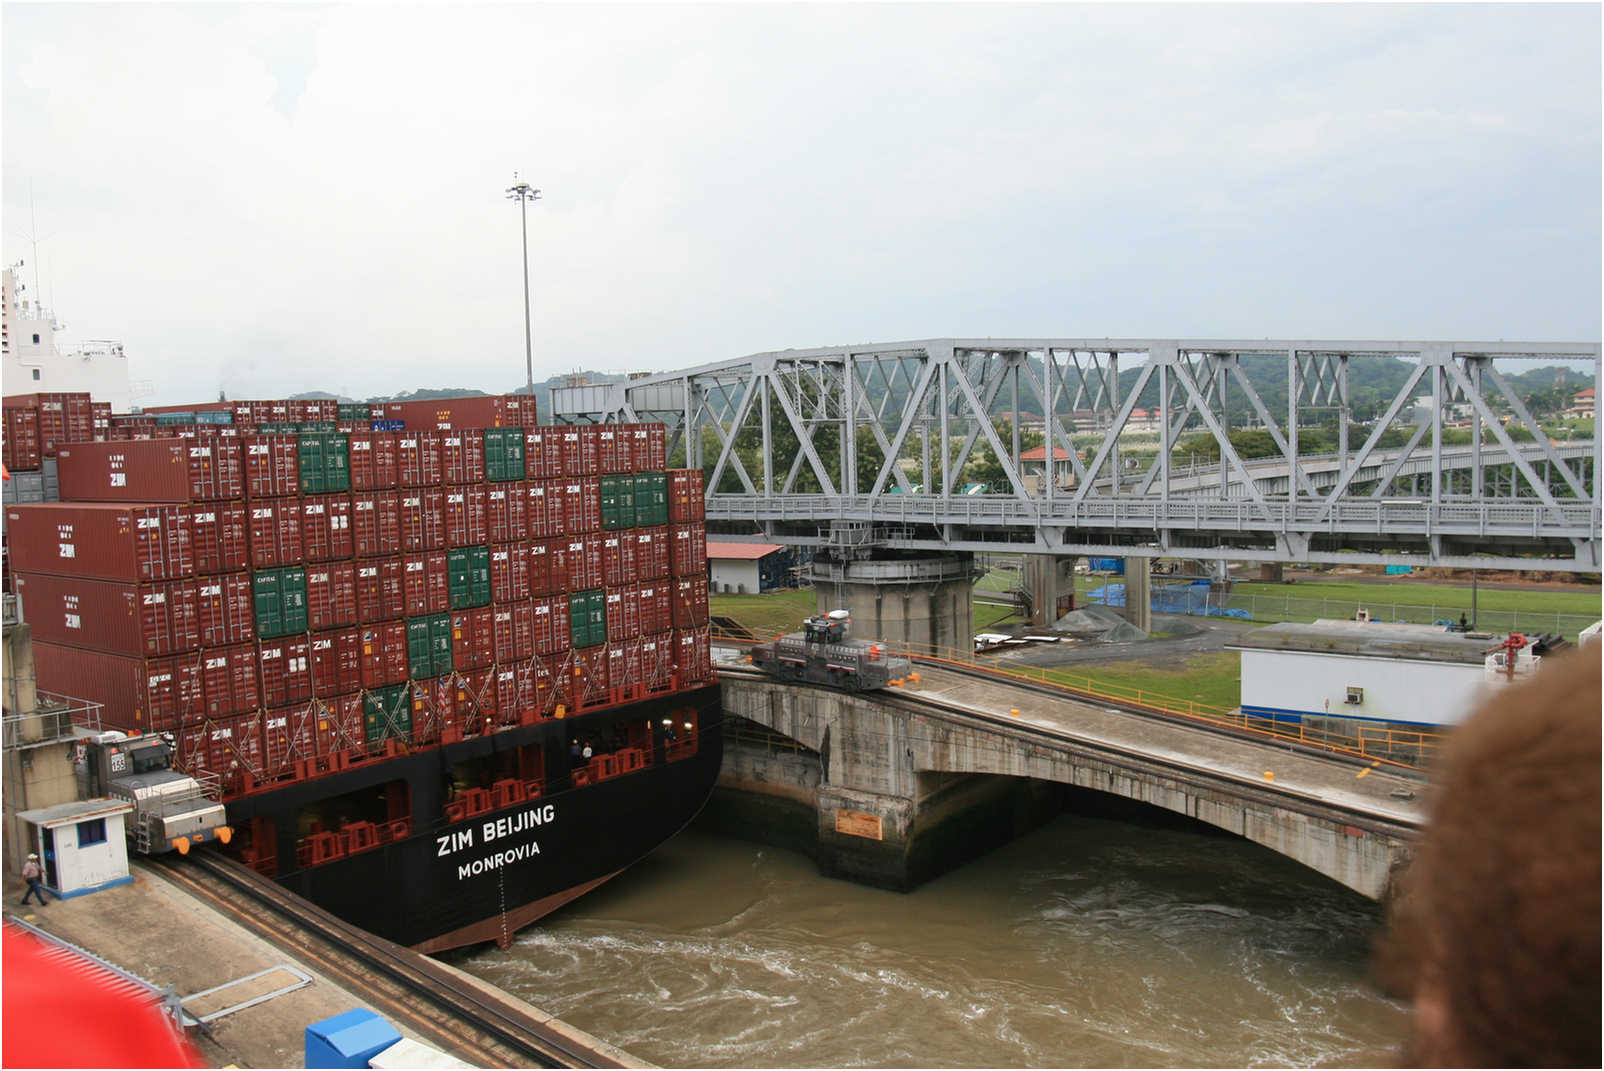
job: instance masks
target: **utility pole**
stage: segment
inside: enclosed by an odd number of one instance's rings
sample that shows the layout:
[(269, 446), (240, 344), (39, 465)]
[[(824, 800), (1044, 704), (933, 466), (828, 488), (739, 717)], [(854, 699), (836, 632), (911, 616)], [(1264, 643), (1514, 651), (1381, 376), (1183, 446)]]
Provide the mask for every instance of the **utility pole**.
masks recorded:
[(541, 198), (541, 191), (532, 187), (526, 182), (520, 181), (515, 170), (515, 184), (506, 190), (507, 199), (519, 201), (523, 241), (523, 274), (526, 338), (526, 359), (527, 387), (529, 394), (533, 398), (532, 349), (528, 265), (526, 205)]

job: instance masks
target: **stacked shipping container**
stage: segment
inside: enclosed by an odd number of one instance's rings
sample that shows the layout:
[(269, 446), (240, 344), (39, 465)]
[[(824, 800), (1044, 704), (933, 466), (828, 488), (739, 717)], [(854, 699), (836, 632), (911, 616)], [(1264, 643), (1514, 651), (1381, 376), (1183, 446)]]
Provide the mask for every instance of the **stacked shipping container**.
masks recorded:
[[(104, 722), (117, 728), (176, 732), (181, 767), (220, 775), (232, 793), (385, 755), (392, 741), (420, 747), (546, 718), (670, 693), (710, 678), (706, 567), (699, 472), (667, 471), (662, 426), (520, 426), (529, 398), (384, 406), (405, 430), (333, 430), (357, 414), (332, 403), (224, 403), (150, 417), (197, 431), (188, 437), (77, 444), (57, 451), (64, 502), (10, 507), (7, 518), (15, 581), (34, 631), (38, 684), (105, 703)], [(266, 416), (308, 431), (261, 434)]]

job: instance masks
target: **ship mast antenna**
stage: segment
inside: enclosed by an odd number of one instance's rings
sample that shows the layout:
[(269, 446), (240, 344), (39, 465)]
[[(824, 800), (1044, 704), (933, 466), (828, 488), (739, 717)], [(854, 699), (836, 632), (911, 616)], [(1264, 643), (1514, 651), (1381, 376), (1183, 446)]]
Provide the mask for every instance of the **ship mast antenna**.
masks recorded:
[(525, 315), (527, 388), (531, 398), (534, 398), (532, 367), (532, 346), (528, 268), (527, 223), (526, 212), (527, 204), (540, 199), (541, 191), (520, 180), (516, 170), (514, 174), (515, 184), (506, 190), (507, 199), (519, 201), (523, 241), (523, 276)]

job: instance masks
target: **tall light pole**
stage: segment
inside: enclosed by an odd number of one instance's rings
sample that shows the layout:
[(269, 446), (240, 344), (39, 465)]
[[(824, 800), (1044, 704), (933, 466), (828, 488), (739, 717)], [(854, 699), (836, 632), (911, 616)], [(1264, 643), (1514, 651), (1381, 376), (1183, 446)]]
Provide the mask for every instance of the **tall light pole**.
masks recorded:
[(527, 182), (519, 181), (515, 170), (515, 184), (506, 190), (507, 198), (519, 201), (523, 240), (523, 276), (525, 307), (527, 387), (529, 394), (533, 398), (532, 353), (528, 265), (526, 205), (541, 198), (541, 190), (532, 188)]

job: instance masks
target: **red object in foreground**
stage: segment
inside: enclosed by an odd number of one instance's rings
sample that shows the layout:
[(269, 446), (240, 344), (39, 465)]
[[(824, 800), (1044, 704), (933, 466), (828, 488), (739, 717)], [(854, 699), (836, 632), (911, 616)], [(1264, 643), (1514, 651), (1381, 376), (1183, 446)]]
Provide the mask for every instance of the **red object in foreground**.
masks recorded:
[(0, 1063), (7, 1067), (139, 1067), (202, 1068), (208, 1066), (196, 1050), (181, 1037), (155, 997), (78, 955), (53, 947), (8, 924), (3, 932), (3, 971), (7, 980), (3, 996), (3, 1040), (0, 1044)]

